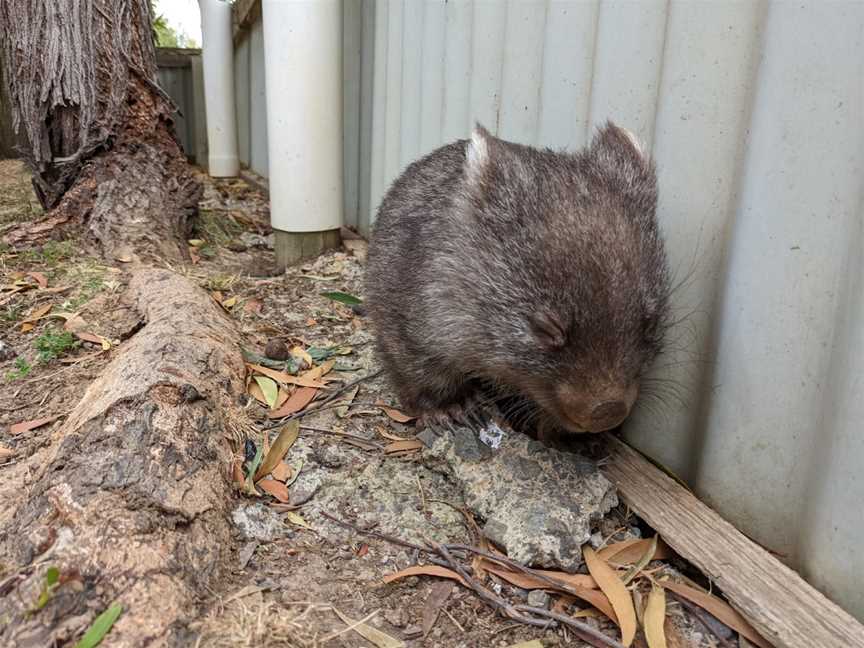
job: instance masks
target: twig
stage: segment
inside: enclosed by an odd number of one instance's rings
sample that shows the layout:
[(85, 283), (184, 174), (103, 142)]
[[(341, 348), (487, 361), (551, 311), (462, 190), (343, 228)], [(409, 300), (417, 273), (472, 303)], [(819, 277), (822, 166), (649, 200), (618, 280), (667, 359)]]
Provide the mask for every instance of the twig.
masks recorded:
[(452, 615), (447, 609), (442, 607), (442, 610), (445, 614), (452, 622), (458, 629), (458, 630), (464, 634), (466, 632), (464, 628), (460, 625)]
[(598, 648), (624, 648), (624, 645), (615, 640), (596, 630), (590, 626), (565, 615), (541, 608), (537, 608), (525, 605), (515, 605), (515, 609), (521, 611), (528, 612), (553, 619), (567, 625), (584, 641)]
[[(686, 599), (667, 589), (666, 593), (689, 611), (706, 630), (717, 638), (719, 644), (724, 648), (733, 648), (733, 644), (719, 634), (705, 616), (706, 613), (700, 608)], [(715, 620), (716, 623), (723, 625), (719, 620)]]
[(350, 528), (361, 533), (401, 546), (417, 550), (426, 553), (430, 553), (430, 549), (402, 539), (382, 533), (362, 528), (353, 523), (341, 520), (322, 510), (321, 515), (335, 523), (345, 527)]

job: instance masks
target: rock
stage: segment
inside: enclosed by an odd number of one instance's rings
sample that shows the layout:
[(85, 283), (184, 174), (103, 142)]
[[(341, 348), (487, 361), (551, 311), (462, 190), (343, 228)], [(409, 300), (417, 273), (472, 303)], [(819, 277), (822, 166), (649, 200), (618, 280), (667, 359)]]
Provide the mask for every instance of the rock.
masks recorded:
[(527, 604), (532, 607), (546, 609), (549, 605), (550, 601), (550, 597), (544, 590), (532, 590), (528, 595), (527, 600)]
[(15, 358), (17, 354), (13, 348), (6, 342), (0, 339), (0, 361), (6, 361)]
[(281, 340), (273, 338), (275, 339), (270, 339), (266, 345), (264, 353), (266, 357), (274, 360), (281, 361), (287, 360), (290, 356), (290, 351), (286, 344)]
[(408, 619), (407, 611), (403, 608), (397, 608), (395, 609), (390, 609), (385, 611), (383, 615), (385, 620), (394, 627), (403, 628), (407, 625)]
[(226, 245), (227, 249), (233, 252), (243, 252), (247, 250), (248, 246), (243, 242), (239, 240), (232, 240)]
[(289, 535), (290, 531), (283, 523), (279, 515), (271, 509), (259, 504), (239, 505), (232, 513), (232, 520), (243, 535), (249, 540), (270, 541)]
[(464, 426), (455, 426), (448, 429), (427, 427), (418, 437), (429, 448), (424, 453), (424, 459), (451, 476), (459, 485), (467, 505), (472, 512), (486, 521), (482, 529), (485, 536), (506, 550), (510, 557), (522, 563), (575, 572), (582, 563), (581, 546), (590, 540), (593, 526), (618, 502), (614, 487), (599, 471), (594, 463), (578, 455), (548, 447), (520, 433), (490, 423), (476, 431)]
[(249, 248), (261, 248), (273, 250), (274, 245), (274, 234), (263, 235), (252, 232), (243, 232), (238, 239)]

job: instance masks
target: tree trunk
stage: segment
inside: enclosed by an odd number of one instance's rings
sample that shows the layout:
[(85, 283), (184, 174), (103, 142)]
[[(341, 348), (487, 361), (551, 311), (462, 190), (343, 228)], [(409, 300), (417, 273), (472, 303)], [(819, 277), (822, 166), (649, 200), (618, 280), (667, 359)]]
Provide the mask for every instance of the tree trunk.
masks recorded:
[(36, 193), (48, 212), (42, 221), (14, 228), (3, 236), (7, 245), (20, 246), (72, 234), (104, 257), (160, 257), (175, 261), (188, 256), (184, 242), (202, 190), (187, 164), (173, 131), (173, 103), (157, 86), (149, 0), (54, 0), (50, 2), (27, 2), (23, 0), (0, 0), (0, 55), (12, 108), (14, 127), (24, 147), (24, 158), (31, 170)]
[[(244, 391), (245, 368), (231, 320), (202, 289), (168, 270), (138, 270), (124, 298), (127, 307), (139, 315), (143, 324), (91, 386), (51, 440), (49, 449), (6, 471), (0, 487), (0, 567), (16, 565), (11, 577), (0, 579), (0, 646), (71, 646), (97, 615), (115, 601), (125, 609), (106, 645), (127, 648), (161, 645), (186, 645), (181, 630), (194, 616), (195, 606), (228, 570), (232, 550), (228, 509), (234, 504), (228, 477), (231, 456), (222, 430), (240, 431), (243, 419), (235, 401)], [(49, 566), (57, 566), (64, 584), (37, 615), (32, 612)]]

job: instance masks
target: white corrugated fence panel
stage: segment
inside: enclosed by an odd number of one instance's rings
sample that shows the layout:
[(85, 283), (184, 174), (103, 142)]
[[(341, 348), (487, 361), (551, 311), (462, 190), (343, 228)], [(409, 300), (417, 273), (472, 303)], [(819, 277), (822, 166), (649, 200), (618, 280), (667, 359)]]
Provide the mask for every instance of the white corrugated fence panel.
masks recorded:
[(654, 372), (665, 380), (660, 401), (645, 400), (625, 429), (630, 440), (684, 478), (705, 498), (752, 537), (783, 555), (814, 584), (864, 621), (864, 552), (859, 549), (864, 526), (864, 258), (864, 1), (816, 1), (512, 0), (508, 1), (376, 0), (373, 32), (363, 31), (363, 49), (374, 52), (370, 124), (359, 167), (369, 166), (369, 178), (360, 180), (360, 226), (366, 231), (385, 189), (408, 163), (447, 141), (467, 135), (475, 119), (500, 136), (524, 143), (571, 149), (584, 144), (595, 126), (610, 118), (636, 132), (656, 156), (661, 190), (659, 213), (677, 280), (675, 308), (682, 321), (672, 332), (670, 350)]

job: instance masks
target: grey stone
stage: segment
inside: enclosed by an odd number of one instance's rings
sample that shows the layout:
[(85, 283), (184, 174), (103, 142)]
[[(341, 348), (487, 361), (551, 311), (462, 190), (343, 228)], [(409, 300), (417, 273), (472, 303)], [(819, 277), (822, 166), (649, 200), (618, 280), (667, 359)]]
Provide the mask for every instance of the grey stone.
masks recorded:
[(527, 599), (527, 605), (538, 608), (548, 608), (550, 601), (550, 597), (544, 590), (533, 590), (529, 592)]
[(290, 529), (286, 527), (279, 515), (271, 509), (260, 504), (242, 504), (235, 509), (232, 514), (232, 519), (235, 525), (248, 540), (271, 541), (290, 534)]
[[(618, 502), (614, 487), (599, 471), (594, 463), (583, 457), (551, 448), (509, 428), (491, 433), (459, 426), (449, 430), (438, 428), (435, 435), (425, 435), (423, 441), (430, 446), (424, 453), (425, 461), (446, 473), (458, 484), (468, 509), (486, 522), (482, 529), (485, 536), (506, 550), (510, 557), (522, 563), (575, 572), (582, 563), (581, 546), (591, 538), (592, 529)], [(481, 438), (499, 439), (498, 448), (494, 449), (482, 442)]]
[(6, 342), (0, 339), (0, 361), (6, 361), (15, 358), (17, 354), (16, 353), (13, 347)]

